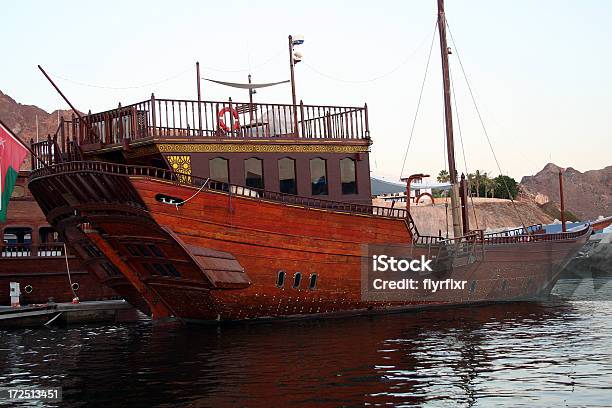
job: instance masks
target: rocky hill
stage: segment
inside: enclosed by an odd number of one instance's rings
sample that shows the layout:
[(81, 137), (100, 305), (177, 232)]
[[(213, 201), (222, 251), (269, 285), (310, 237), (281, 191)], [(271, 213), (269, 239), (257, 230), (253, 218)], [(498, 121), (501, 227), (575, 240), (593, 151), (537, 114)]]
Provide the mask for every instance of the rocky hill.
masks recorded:
[[(583, 173), (570, 167), (564, 169), (564, 185), (565, 205), (566, 209), (574, 213), (581, 219), (585, 220), (594, 219), (600, 216), (612, 215), (612, 166), (608, 166), (602, 169), (587, 171)], [(559, 203), (559, 188), (558, 173), (561, 168), (554, 164), (550, 163), (534, 176), (524, 176), (520, 183), (521, 191), (539, 204), (544, 205), (548, 202)]]
[(63, 116), (67, 119), (71, 117), (71, 112), (63, 110), (56, 111), (49, 113), (34, 105), (25, 105), (17, 102), (9, 96), (0, 91), (0, 118), (19, 138), (25, 142), (29, 142), (31, 138), (36, 139), (36, 117), (38, 116), (39, 137), (45, 137), (49, 134), (54, 134), (58, 126), (58, 115)]

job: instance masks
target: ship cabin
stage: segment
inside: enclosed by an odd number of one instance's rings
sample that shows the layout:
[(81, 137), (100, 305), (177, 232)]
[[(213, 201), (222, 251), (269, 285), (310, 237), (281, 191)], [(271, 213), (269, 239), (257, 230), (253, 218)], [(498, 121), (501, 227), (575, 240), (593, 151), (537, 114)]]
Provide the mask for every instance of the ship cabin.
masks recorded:
[[(306, 105), (301, 102), (295, 105), (224, 101), (205, 101), (158, 99), (153, 94), (149, 100), (103, 112), (62, 119), (56, 134), (41, 142), (32, 144), (33, 151), (47, 163), (78, 160), (93, 160), (170, 169), (177, 173), (180, 181), (189, 181), (192, 176), (259, 190), (357, 204), (371, 204), (369, 149), (371, 144), (367, 105), (360, 107), (349, 107)], [(35, 167), (42, 166), (33, 157)]]
[(11, 198), (7, 221), (0, 225), (0, 235), (3, 239), (0, 243), (0, 258), (35, 258), (64, 257), (64, 245), (59, 240), (57, 231), (51, 227), (27, 187), (27, 178), (29, 171), (20, 171)]

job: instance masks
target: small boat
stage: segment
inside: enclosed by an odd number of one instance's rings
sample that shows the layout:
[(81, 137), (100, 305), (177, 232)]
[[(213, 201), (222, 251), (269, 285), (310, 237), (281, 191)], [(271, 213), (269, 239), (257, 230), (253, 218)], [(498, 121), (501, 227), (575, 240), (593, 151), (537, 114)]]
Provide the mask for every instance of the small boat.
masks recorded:
[[(119, 273), (130, 287), (115, 290), (129, 302), (155, 319), (174, 317), (186, 322), (212, 322), (254, 319), (312, 317), (393, 312), (424, 308), (539, 299), (549, 294), (562, 269), (584, 244), (592, 231), (589, 225), (578, 231), (549, 234), (523, 227), (508, 234), (486, 234), (462, 224), (459, 184), (455, 168), (444, 3), (438, 1), (438, 25), (443, 71), (444, 96), (454, 238), (421, 236), (408, 210), (371, 205), (369, 152), (372, 143), (367, 106), (347, 107), (298, 103), (284, 104), (200, 100), (175, 100), (152, 98), (104, 112), (75, 117), (63, 123), (54, 138), (31, 146), (36, 155), (45, 161), (29, 177), (29, 186), (50, 224), (57, 229), (93, 274)], [(431, 273), (421, 276), (422, 281), (465, 282), (460, 290), (417, 290), (403, 291), (398, 298), (367, 298), (362, 291), (370, 283), (363, 272), (372, 259), (364, 248), (395, 248), (400, 256), (414, 258), (428, 257), (434, 266)]]

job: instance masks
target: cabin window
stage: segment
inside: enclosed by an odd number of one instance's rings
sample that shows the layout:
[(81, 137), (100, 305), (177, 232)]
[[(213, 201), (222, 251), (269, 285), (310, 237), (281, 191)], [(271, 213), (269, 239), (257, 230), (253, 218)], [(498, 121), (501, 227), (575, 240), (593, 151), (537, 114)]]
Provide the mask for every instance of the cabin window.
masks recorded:
[(309, 289), (312, 290), (316, 289), (317, 279), (317, 275), (318, 274), (314, 273), (310, 275), (309, 284)]
[(229, 177), (228, 160), (220, 157), (209, 160), (209, 172), (211, 180), (217, 181), (225, 183), (229, 183)]
[(246, 187), (261, 189), (264, 189), (263, 166), (263, 160), (256, 158), (250, 158), (245, 160), (245, 183)]
[(3, 240), (4, 244), (18, 245), (16, 244), (26, 245), (31, 244), (32, 240), (32, 229), (25, 227), (10, 227), (4, 229)]
[(297, 288), (300, 286), (301, 280), (301, 272), (296, 272), (294, 276), (293, 288)]
[(355, 160), (349, 158), (345, 158), (340, 161), (341, 178), (342, 190), (342, 194), (357, 194), (356, 169)]
[(315, 158), (310, 160), (311, 183), (312, 189), (312, 195), (328, 195), (328, 184), (326, 168), (326, 160), (319, 158)]
[(291, 194), (296, 195), (297, 193), (296, 172), (295, 167), (295, 160), (290, 158), (283, 158), (278, 161), (279, 177), (279, 181), (280, 185), (279, 188), (281, 193)]
[(284, 285), (286, 274), (286, 272), (281, 270), (278, 273), (276, 284), (277, 287), (283, 287)]
[(42, 243), (51, 243), (58, 242), (59, 239), (57, 231), (50, 227), (43, 227), (39, 229), (39, 235), (41, 244)]

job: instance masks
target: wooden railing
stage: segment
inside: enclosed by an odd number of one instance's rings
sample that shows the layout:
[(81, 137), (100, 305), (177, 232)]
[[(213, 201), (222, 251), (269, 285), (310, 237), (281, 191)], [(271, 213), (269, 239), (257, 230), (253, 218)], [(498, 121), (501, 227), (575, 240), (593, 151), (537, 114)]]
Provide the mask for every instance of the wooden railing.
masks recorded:
[(245, 187), (178, 173), (166, 169), (143, 166), (137, 166), (95, 161), (72, 161), (39, 168), (30, 175), (30, 181), (60, 173), (64, 174), (84, 172), (94, 172), (113, 175), (136, 176), (167, 180), (184, 185), (188, 185), (209, 190), (221, 191), (233, 195), (248, 197), (294, 205), (360, 214), (371, 215), (389, 218), (401, 218), (408, 219), (410, 224), (415, 225), (406, 209), (400, 209), (334, 201), (315, 198), (304, 197), (259, 189)]
[(301, 102), (295, 108), (297, 114), (294, 115), (294, 105), (263, 103), (242, 103), (229, 101), (201, 101), (170, 99), (157, 99), (152, 95), (151, 99), (134, 104), (103, 112), (85, 115), (82, 119), (74, 118), (66, 126), (80, 144), (116, 145), (126, 140), (132, 141), (150, 137), (193, 137), (242, 138), (250, 139), (267, 138), (340, 139), (369, 139), (369, 127), (367, 107), (349, 107), (306, 105)]
[(62, 257), (65, 255), (64, 250), (64, 244), (60, 242), (53, 242), (55, 243), (33, 244), (4, 244), (0, 245), (0, 258), (34, 257)]

